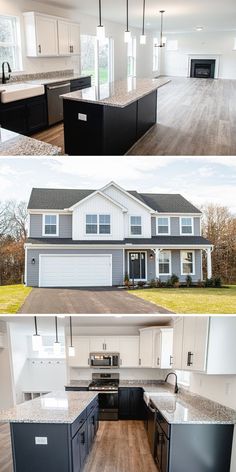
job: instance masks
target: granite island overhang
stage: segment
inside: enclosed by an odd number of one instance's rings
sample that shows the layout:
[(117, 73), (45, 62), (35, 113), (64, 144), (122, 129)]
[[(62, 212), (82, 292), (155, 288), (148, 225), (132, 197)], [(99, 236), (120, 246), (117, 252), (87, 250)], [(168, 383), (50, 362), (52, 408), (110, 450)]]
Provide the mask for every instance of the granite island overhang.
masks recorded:
[(124, 155), (157, 121), (157, 97), (158, 89), (169, 83), (170, 79), (166, 78), (148, 79), (144, 79), (129, 78), (126, 80), (120, 81), (93, 86), (86, 89), (62, 95), (64, 107), (64, 124), (65, 152), (69, 155)]

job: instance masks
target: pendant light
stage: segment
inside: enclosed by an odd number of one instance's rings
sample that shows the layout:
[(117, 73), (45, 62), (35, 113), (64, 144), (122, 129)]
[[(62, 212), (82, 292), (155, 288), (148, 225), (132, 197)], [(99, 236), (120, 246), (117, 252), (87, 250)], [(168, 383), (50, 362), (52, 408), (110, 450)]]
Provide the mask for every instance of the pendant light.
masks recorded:
[(61, 345), (58, 339), (58, 328), (57, 317), (55, 317), (55, 329), (56, 339), (54, 343), (53, 348), (54, 354), (59, 354), (61, 350)]
[(146, 4), (146, 0), (143, 0), (143, 17), (142, 34), (140, 36), (140, 43), (141, 45), (145, 45), (146, 43), (145, 26), (145, 12)]
[(70, 315), (70, 346), (68, 348), (68, 353), (69, 357), (74, 357), (75, 355), (75, 348), (73, 347), (72, 330), (72, 318)]
[(161, 18), (161, 25), (160, 40), (160, 44), (156, 46), (159, 47), (165, 47), (166, 42), (166, 38), (163, 35), (163, 15), (165, 12), (165, 10), (160, 10)]
[(37, 318), (35, 315), (34, 319), (35, 329), (35, 333), (32, 337), (32, 350), (35, 351), (39, 351), (42, 346), (42, 339), (41, 335), (38, 334), (37, 322)]
[(102, 9), (101, 0), (99, 0), (99, 25), (97, 27), (97, 39), (100, 40), (105, 38), (105, 28), (102, 24)]
[(129, 42), (131, 38), (131, 32), (129, 30), (129, 0), (126, 0), (126, 30), (124, 34), (124, 41), (125, 43), (129, 43)]

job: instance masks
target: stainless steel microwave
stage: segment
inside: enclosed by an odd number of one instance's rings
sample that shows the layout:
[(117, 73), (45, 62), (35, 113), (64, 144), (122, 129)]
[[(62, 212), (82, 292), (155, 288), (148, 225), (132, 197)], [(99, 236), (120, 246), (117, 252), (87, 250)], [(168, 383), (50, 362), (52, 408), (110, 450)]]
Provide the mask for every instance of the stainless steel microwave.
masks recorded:
[(120, 354), (116, 352), (109, 352), (105, 353), (101, 352), (95, 352), (97, 353), (92, 352), (91, 354), (90, 352), (90, 367), (93, 368), (111, 368), (111, 369), (120, 367)]

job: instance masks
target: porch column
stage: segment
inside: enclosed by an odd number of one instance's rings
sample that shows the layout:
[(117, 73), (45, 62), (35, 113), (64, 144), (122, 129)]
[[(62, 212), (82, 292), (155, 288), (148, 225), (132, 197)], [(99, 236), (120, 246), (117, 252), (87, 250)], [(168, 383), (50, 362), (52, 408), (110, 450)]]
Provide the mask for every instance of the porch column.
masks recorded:
[(211, 254), (211, 250), (209, 247), (206, 251), (207, 255), (207, 278), (209, 278), (209, 280), (212, 276), (212, 263)]
[(159, 257), (160, 249), (156, 249), (154, 250), (155, 256), (155, 276), (158, 280), (159, 278)]

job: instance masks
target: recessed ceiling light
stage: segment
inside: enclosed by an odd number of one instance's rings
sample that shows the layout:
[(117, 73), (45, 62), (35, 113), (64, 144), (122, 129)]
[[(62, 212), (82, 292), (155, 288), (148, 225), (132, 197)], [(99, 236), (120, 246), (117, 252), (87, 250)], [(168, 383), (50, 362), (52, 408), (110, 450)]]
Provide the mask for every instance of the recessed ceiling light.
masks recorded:
[(196, 31), (202, 31), (204, 29), (203, 26), (198, 26), (194, 29), (196, 29)]

